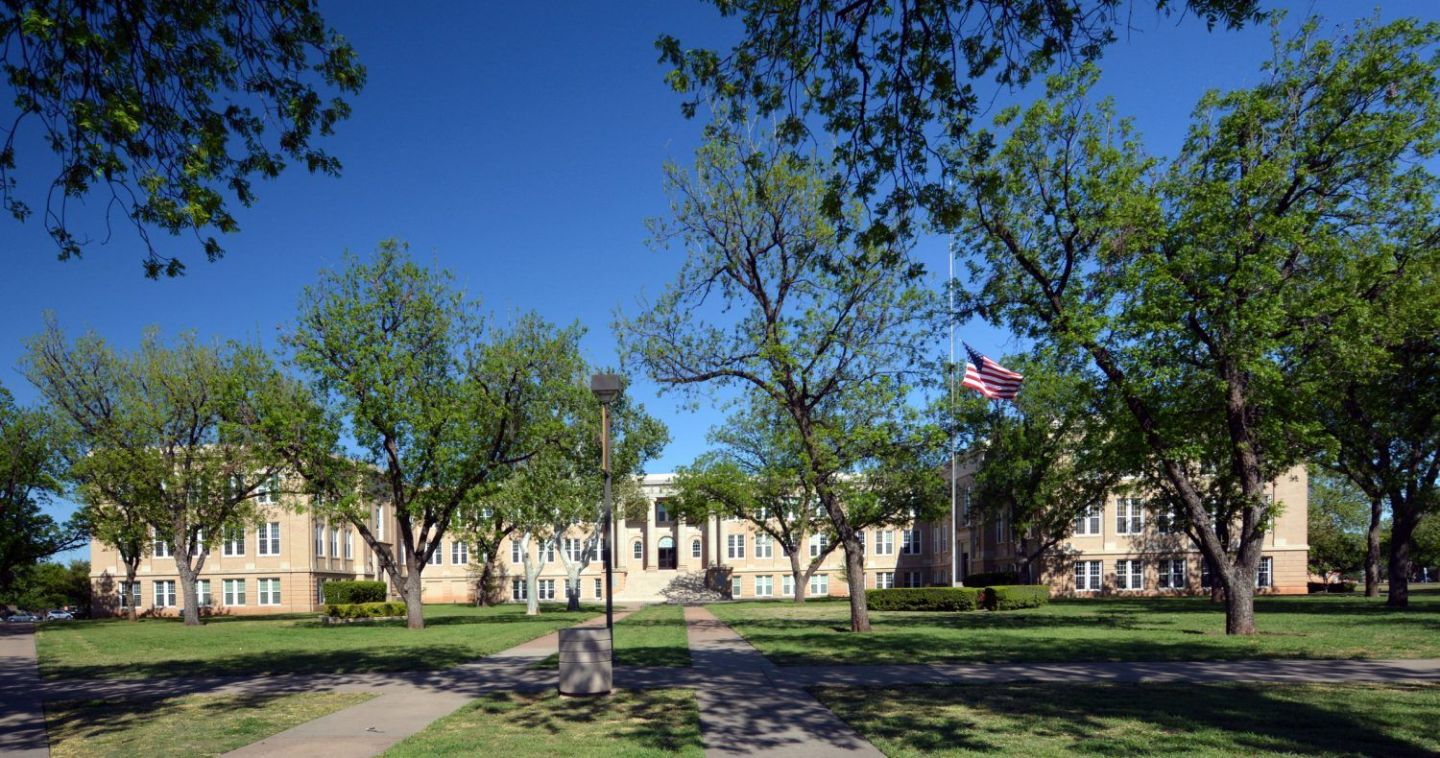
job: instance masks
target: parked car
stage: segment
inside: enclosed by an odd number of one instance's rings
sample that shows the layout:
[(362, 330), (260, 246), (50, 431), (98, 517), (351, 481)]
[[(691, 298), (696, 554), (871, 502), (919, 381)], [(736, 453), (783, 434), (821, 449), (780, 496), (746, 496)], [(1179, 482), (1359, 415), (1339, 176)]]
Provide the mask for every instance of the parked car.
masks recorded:
[(41, 620), (38, 616), (24, 611), (19, 611), (6, 617), (6, 622), (21, 623), (26, 622), (33, 623)]
[(74, 614), (68, 611), (60, 609), (51, 610), (46, 613), (45, 619), (50, 621), (71, 620), (75, 618)]

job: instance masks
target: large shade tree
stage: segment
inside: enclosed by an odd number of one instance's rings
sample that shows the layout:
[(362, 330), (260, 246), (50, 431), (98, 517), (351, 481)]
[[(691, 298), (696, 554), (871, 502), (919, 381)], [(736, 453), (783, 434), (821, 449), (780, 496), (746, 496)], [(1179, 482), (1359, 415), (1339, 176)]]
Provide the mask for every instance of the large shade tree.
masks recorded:
[[(417, 264), (400, 243), (387, 240), (368, 260), (349, 256), (343, 269), (323, 272), (319, 282), (304, 289), (296, 328), (287, 338), (297, 365), (307, 374), (326, 411), (329, 444), (310, 449), (297, 464), (316, 495), (316, 512), (326, 518), (349, 521), (376, 555), (379, 568), (406, 600), (409, 628), (423, 629), (422, 572), (463, 509), (481, 502), (517, 465), (568, 439), (577, 407), (593, 402), (583, 384), (585, 365), (578, 351), (579, 327), (559, 329), (532, 315), (521, 315), (509, 324), (483, 325), (474, 303), (453, 287), (451, 275)], [(377, 504), (387, 523), (393, 515), (395, 532), (373, 520)], [(357, 465), (345, 466), (346, 457), (354, 457)], [(344, 439), (353, 440), (353, 447), (341, 448)]]
[(186, 334), (168, 346), (154, 330), (147, 332), (136, 352), (120, 352), (92, 332), (70, 342), (54, 321), (30, 342), (24, 369), (66, 430), (75, 450), (67, 475), (74, 481), (89, 514), (103, 525), (96, 533), (123, 551), (129, 580), (133, 583), (133, 540), (141, 522), (173, 553), (187, 625), (200, 624), (196, 579), (226, 527), (257, 521), (260, 514), (259, 498), (285, 470), (286, 446), (302, 437), (308, 404), (305, 389), (279, 372), (262, 349), (242, 344), (207, 345)]
[(95, 199), (105, 208), (105, 223), (113, 211), (132, 223), (145, 249), (144, 272), (148, 277), (176, 276), (185, 270), (180, 255), (166, 251), (150, 236), (153, 230), (192, 235), (212, 262), (224, 253), (215, 233), (233, 233), (240, 227), (231, 203), (249, 206), (255, 201), (254, 181), (276, 177), (292, 162), (313, 173), (338, 174), (340, 162), (313, 143), (351, 113), (345, 98), (360, 91), (366, 75), (350, 45), (324, 22), (313, 0), (221, 0), (217, 2), (6, 0), (0, 3), (0, 64), (14, 115), (0, 127), (0, 205), (19, 221), (35, 212), (22, 197), (16, 175), (42, 166), (47, 148), (55, 164), (40, 217), (62, 260), (81, 255), (90, 237), (69, 211), (82, 200)]
[(81, 544), (86, 537), (83, 518), (61, 523), (44, 511), (52, 499), (63, 492), (64, 442), (52, 417), (42, 410), (19, 406), (7, 389), (0, 385), (0, 593), (9, 593), (19, 578), (40, 562), (53, 555)]
[(682, 243), (687, 255), (678, 275), (655, 303), (642, 304), (642, 312), (617, 324), (625, 352), (662, 388), (694, 393), (731, 387), (764, 399), (790, 428), (799, 458), (800, 489), (814, 492), (845, 552), (853, 631), (869, 631), (860, 529), (905, 513), (927, 514), (939, 489), (936, 455), (943, 451), (943, 440), (908, 402), (924, 374), (922, 358), (933, 334), (934, 292), (919, 284), (914, 271), (894, 265), (904, 252), (888, 244), (869, 244), (845, 235), (825, 211), (827, 176), (813, 161), (729, 130), (716, 135), (698, 151), (694, 175), (674, 164), (666, 168), (674, 219), (657, 225), (658, 239)]
[[(1023, 111), (1008, 110), (998, 122), (1010, 134), (998, 142), (983, 133), (963, 151), (968, 163), (958, 183), (971, 243), (961, 254), (971, 280), (963, 311), (980, 314), (1064, 355), (1085, 356), (1095, 381), (1124, 409), (1135, 438), (1144, 441), (1146, 466), (1167, 483), (1225, 591), (1227, 633), (1254, 633), (1253, 597), (1264, 534), (1273, 514), (1265, 484), (1304, 458), (1317, 445), (1315, 420), (1306, 408), (1302, 351), (1330, 314), (1361, 306), (1365, 291), (1401, 273), (1391, 250), (1434, 194), (1433, 177), (1423, 168), (1438, 131), (1433, 27), (1403, 21), (1383, 26), (1364, 22), (1342, 39), (1322, 39), (1311, 20), (1295, 38), (1278, 42), (1264, 81), (1252, 88), (1203, 96), (1179, 155), (1165, 166), (1145, 157), (1135, 134), (1108, 104), (1089, 105), (1084, 92), (1095, 75), (1085, 72), (1052, 80), (1048, 98)], [(1236, 524), (1233, 547), (1222, 540), (1204, 494), (1204, 478), (1218, 471), (1229, 477)], [(1359, 328), (1347, 337), (1361, 342), (1370, 336)]]

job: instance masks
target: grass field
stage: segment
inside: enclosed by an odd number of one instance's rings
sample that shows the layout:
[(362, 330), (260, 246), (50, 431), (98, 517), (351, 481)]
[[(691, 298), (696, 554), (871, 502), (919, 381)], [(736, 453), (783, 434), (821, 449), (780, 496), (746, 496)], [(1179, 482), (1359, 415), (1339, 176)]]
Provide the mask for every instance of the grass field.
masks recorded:
[(1292, 685), (1187, 684), (1079, 685), (985, 685), (896, 689), (821, 689), (818, 698), (889, 756), (954, 755), (1024, 755), (1028, 756), (1095, 755), (1336, 755), (1433, 756), (1440, 752), (1440, 685), (1398, 684)]
[(527, 618), (522, 603), (486, 608), (444, 605), (426, 606), (426, 629), (411, 632), (399, 621), (326, 627), (312, 615), (263, 618), (232, 617), (211, 619), (202, 627), (186, 627), (177, 620), (158, 619), (135, 622), (112, 620), (45, 625), (36, 634), (41, 675), (51, 678), (132, 678), (283, 673), (336, 673), (443, 669), (471, 661), (595, 616), (593, 607), (576, 613), (564, 612), (564, 605), (545, 605), (543, 614)]
[(580, 755), (635, 757), (680, 755), (698, 758), (704, 754), (695, 697), (689, 690), (651, 690), (643, 691), (617, 691), (609, 697), (563, 698), (553, 692), (540, 694), (497, 693), (485, 697), (440, 720), (392, 748), (386, 756), (474, 755), (478, 750), (490, 755), (510, 757)]
[(50, 755), (56, 758), (103, 756), (214, 756), (255, 742), (305, 722), (366, 701), (374, 695), (359, 693), (309, 693), (305, 694), (229, 696), (197, 695), (141, 702), (46, 702), (46, 724), (50, 742)]
[[(614, 634), (614, 664), (618, 666), (650, 666), (685, 667), (691, 664), (682, 606), (665, 604), (647, 606), (616, 622)], [(546, 668), (558, 668), (558, 655), (552, 655), (539, 665)]]
[(928, 613), (873, 612), (873, 633), (848, 633), (848, 604), (842, 600), (811, 601), (799, 606), (785, 602), (755, 602), (711, 605), (710, 609), (777, 664), (832, 663), (845, 664), (1011, 661), (1029, 662), (1278, 658), (1395, 658), (1440, 657), (1440, 592), (1415, 592), (1408, 611), (1385, 609), (1383, 600), (1354, 595), (1270, 597), (1256, 599), (1258, 636), (1225, 637), (1223, 611), (1206, 598), (1129, 598), (1053, 601), (1047, 607), (1006, 612)]

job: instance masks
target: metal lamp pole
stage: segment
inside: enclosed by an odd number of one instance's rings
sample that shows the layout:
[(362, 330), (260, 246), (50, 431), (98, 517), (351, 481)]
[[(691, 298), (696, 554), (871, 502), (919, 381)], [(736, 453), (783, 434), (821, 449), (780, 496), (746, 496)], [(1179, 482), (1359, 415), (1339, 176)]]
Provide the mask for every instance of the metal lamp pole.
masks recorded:
[(602, 469), (604, 476), (604, 489), (602, 515), (602, 542), (603, 564), (605, 576), (606, 626), (611, 632), (613, 651), (613, 536), (614, 522), (612, 498), (612, 472), (610, 456), (611, 437), (609, 407), (619, 397), (622, 387), (622, 377), (612, 374), (595, 374), (591, 380), (591, 390), (601, 405), (602, 433)]

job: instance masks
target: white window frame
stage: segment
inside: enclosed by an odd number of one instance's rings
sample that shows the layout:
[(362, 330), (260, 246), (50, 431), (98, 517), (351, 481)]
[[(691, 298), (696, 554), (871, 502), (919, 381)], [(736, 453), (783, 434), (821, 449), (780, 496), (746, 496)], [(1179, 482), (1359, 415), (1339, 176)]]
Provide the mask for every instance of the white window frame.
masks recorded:
[(1137, 535), (1143, 533), (1145, 522), (1145, 504), (1142, 499), (1133, 497), (1117, 498), (1116, 506), (1117, 510), (1116, 525), (1117, 534), (1124, 535)]
[(152, 586), (153, 596), (153, 605), (158, 608), (173, 607), (177, 607), (176, 594), (176, 580), (153, 580)]
[(1188, 583), (1186, 560), (1182, 558), (1164, 559), (1159, 562), (1157, 583), (1159, 589), (1183, 590), (1187, 588)]
[(893, 555), (895, 550), (894, 539), (894, 531), (887, 529), (877, 531), (876, 549), (875, 555)]
[(266, 577), (257, 579), (257, 591), (258, 599), (257, 606), (278, 606), (282, 604), (281, 580), (277, 577)]
[(1116, 564), (1116, 586), (1118, 590), (1129, 591), (1145, 591), (1144, 570), (1144, 562), (1138, 559), (1117, 559)]
[(213, 602), (213, 597), (211, 591), (211, 581), (207, 578), (195, 580), (197, 601), (197, 605), (202, 608), (212, 606)]
[(809, 596), (814, 597), (824, 597), (829, 595), (828, 575), (820, 573), (811, 576), (809, 583)]
[(232, 526), (225, 528), (223, 533), (224, 539), (222, 543), (222, 555), (229, 557), (245, 556), (245, 530), (243, 526)]
[(127, 609), (133, 606), (139, 609), (143, 604), (143, 589), (141, 581), (128, 582), (121, 580), (118, 584), (120, 599), (120, 608)]
[(920, 530), (917, 528), (910, 528), (901, 531), (901, 555), (920, 555), (923, 551), (923, 543), (920, 536)]
[(552, 578), (550, 579), (537, 579), (537, 598), (540, 600), (555, 600), (556, 596), (556, 580)]
[(317, 523), (314, 527), (315, 533), (315, 549), (316, 557), (325, 558), (325, 525)]
[(330, 539), (330, 556), (333, 558), (340, 558), (340, 528), (334, 525), (329, 525)]
[(280, 555), (280, 522), (268, 522), (260, 524), (257, 530), (257, 555), (265, 556)]
[(891, 589), (895, 587), (895, 571), (882, 571), (875, 574), (875, 587), (878, 589)]
[(222, 583), (224, 606), (246, 606), (246, 581), (243, 577), (237, 579), (224, 579)]
[(768, 598), (774, 596), (774, 586), (773, 575), (760, 575), (755, 577), (755, 597), (760, 598)]
[(644, 557), (644, 546), (642, 540), (635, 540), (632, 546), (632, 558), (635, 560), (643, 561)]
[(1096, 536), (1101, 534), (1103, 527), (1104, 508), (1102, 504), (1096, 504), (1091, 506), (1075, 520), (1074, 536)]
[(727, 559), (736, 560), (745, 558), (746, 548), (745, 534), (729, 534), (726, 539), (727, 547)]
[(1271, 589), (1274, 585), (1273, 560), (1272, 556), (1262, 556), (1259, 565), (1257, 566), (1256, 583), (1257, 589)]
[(522, 578), (514, 577), (511, 583), (511, 600), (516, 602), (528, 600), (528, 587), (526, 581)]
[(575, 562), (580, 561), (583, 550), (583, 542), (580, 538), (564, 537), (562, 547), (564, 553), (570, 561)]
[(731, 586), (732, 598), (738, 598), (742, 597), (743, 591), (743, 583), (741, 575), (732, 575), (731, 580)]
[(344, 530), (344, 559), (353, 559), (354, 555), (354, 532), (348, 525)]
[(511, 565), (518, 565), (523, 564), (524, 556), (523, 543), (519, 540), (511, 538)]
[(938, 554), (945, 552), (948, 548), (948, 542), (946, 536), (946, 529), (942, 528), (938, 523), (932, 527), (933, 553)]
[(904, 586), (908, 588), (918, 588), (924, 586), (924, 582), (922, 572), (917, 570), (907, 570), (904, 574)]
[(469, 551), (468, 544), (462, 540), (454, 540), (451, 544), (451, 559), (453, 565), (467, 565), (469, 562)]
[(1103, 590), (1103, 562), (1099, 560), (1076, 560), (1075, 565), (1075, 592), (1097, 592)]
[(603, 580), (599, 577), (595, 577), (593, 580), (593, 584), (594, 598), (598, 599), (603, 598)]
[(781, 588), (781, 597), (794, 597), (794, 577), (790, 574), (786, 574), (782, 575)]
[(820, 557), (828, 547), (828, 534), (821, 533), (812, 535), (808, 538), (809, 552), (809, 556), (812, 558)]
[(164, 557), (173, 557), (174, 553), (173, 548), (169, 541), (161, 537), (159, 531), (151, 527), (152, 539), (152, 556), (157, 558)]
[(755, 558), (774, 558), (774, 538), (768, 534), (755, 534)]
[(697, 539), (693, 539), (691, 547), (692, 558), (701, 558), (703, 549), (701, 540)]
[(431, 552), (428, 562), (429, 565), (443, 565), (444, 560), (443, 543), (434, 546)]

